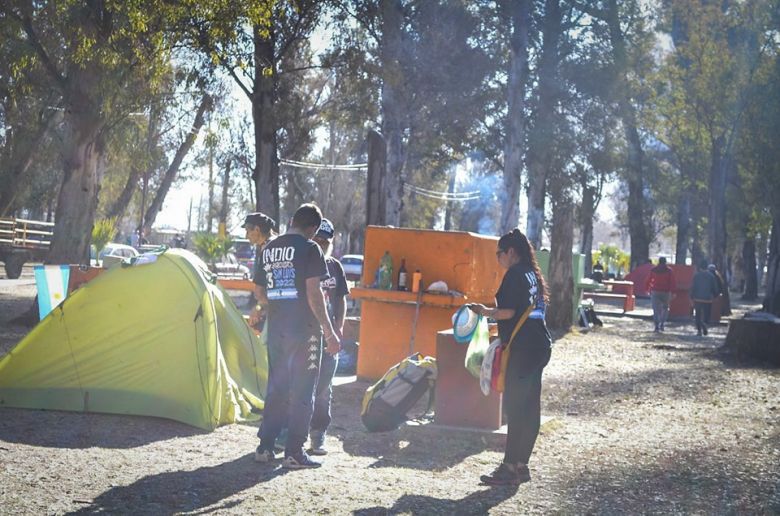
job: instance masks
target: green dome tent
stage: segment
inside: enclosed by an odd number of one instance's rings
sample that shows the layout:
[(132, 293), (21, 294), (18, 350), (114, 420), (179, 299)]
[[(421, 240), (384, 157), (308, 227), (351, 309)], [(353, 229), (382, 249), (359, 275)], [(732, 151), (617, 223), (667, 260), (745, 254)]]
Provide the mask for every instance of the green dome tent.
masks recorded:
[(215, 283), (204, 262), (191, 253), (180, 249), (172, 249), (151, 257), (152, 263), (114, 267), (75, 291), (46, 317), (7, 355), (0, 360), (0, 406), (154, 416), (168, 418), (209, 430), (223, 424), (256, 419), (263, 406), (268, 370), (266, 346), (248, 326), (224, 289)]

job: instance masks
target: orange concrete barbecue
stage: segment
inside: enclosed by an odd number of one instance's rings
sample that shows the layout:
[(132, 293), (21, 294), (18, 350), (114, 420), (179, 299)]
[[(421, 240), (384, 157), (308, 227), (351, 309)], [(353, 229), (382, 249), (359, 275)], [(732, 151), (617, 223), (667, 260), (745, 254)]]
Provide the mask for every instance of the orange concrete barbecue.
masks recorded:
[[(466, 232), (403, 229), (387, 227), (369, 226), (366, 231), (362, 287), (353, 289), (351, 296), (361, 300), (360, 346), (357, 374), (360, 379), (377, 380), (392, 366), (413, 352), (420, 352), (425, 355), (436, 356), (436, 337), (438, 332), (452, 327), (451, 317), (458, 307), (467, 302), (493, 304), (495, 294), (503, 275), (495, 256), (498, 239)], [(423, 286), (426, 290), (434, 281), (445, 281), (451, 293), (447, 294), (424, 293), (419, 297), (420, 309), (413, 341), (412, 337), (418, 295), (409, 291), (383, 290), (365, 287), (372, 284), (380, 259), (387, 250), (393, 259), (393, 287), (397, 288), (396, 273), (403, 257), (406, 261), (406, 269), (412, 271), (421, 270)]]

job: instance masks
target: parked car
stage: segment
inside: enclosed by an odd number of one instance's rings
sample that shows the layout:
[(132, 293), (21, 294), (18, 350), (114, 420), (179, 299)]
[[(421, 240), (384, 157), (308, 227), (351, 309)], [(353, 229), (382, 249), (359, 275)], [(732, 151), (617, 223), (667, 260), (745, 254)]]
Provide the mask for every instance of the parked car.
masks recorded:
[(120, 262), (128, 258), (131, 258), (139, 255), (138, 251), (131, 246), (119, 243), (108, 243), (100, 252), (98, 255), (98, 261), (104, 268)]
[(250, 243), (248, 239), (239, 238), (234, 239), (232, 248), (238, 262), (246, 267), (253, 272), (256, 252), (256, 246)]
[(215, 264), (217, 275), (231, 278), (250, 279), (251, 275), (249, 268), (239, 262), (234, 253), (229, 253), (223, 257), (221, 261)]
[(364, 255), (348, 254), (342, 256), (340, 260), (343, 266), (346, 278), (352, 281), (359, 281), (362, 274)]

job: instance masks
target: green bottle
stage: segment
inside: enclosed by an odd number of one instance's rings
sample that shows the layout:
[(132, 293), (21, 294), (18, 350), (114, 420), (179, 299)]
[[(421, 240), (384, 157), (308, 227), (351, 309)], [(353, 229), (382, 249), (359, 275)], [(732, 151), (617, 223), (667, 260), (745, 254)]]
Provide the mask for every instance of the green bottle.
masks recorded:
[(389, 251), (386, 251), (380, 261), (380, 265), (379, 269), (380, 273), (379, 278), (379, 289), (390, 290), (393, 288), (393, 268), (392, 259)]

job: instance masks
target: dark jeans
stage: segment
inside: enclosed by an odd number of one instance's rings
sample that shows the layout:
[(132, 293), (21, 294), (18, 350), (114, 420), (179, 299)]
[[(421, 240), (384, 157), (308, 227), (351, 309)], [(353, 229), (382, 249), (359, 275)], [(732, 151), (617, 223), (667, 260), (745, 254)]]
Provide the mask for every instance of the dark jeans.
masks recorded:
[(330, 425), (331, 421), (332, 381), (336, 371), (338, 363), (338, 355), (333, 355), (323, 351), (322, 356), (320, 369), (315, 392), (314, 408), (310, 426), (312, 432), (324, 433)]
[(521, 376), (517, 373), (521, 361), (513, 361), (512, 358), (521, 358), (512, 353), (507, 369), (503, 399), (503, 404), (507, 419), (507, 435), (504, 462), (512, 464), (527, 464), (532, 452), (540, 429), (541, 409), (541, 382), (543, 369), (550, 357), (537, 369), (528, 375)]
[(288, 433), (285, 452), (285, 456), (300, 453), (307, 438), (313, 409), (314, 390), (319, 372), (322, 348), (320, 338), (316, 337), (308, 342), (292, 345), (275, 345), (269, 341), (268, 351), (269, 359), (269, 378), (262, 423), (258, 432), (262, 449), (272, 450), (276, 439), (283, 428), (287, 425)]
[(695, 321), (697, 332), (707, 332), (707, 323), (710, 319), (710, 315), (712, 303), (703, 302), (695, 301), (694, 304)]
[(656, 330), (663, 329), (668, 316), (671, 292), (652, 291), (651, 294), (651, 300), (652, 304), (654, 325)]

